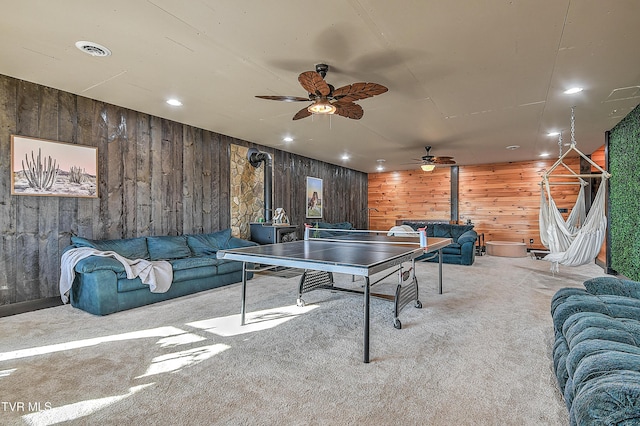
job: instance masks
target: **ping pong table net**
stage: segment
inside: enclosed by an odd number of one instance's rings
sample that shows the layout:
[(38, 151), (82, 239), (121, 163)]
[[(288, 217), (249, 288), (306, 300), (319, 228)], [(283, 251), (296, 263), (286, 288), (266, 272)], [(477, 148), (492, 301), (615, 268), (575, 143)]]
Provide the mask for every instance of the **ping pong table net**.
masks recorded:
[(421, 248), (427, 247), (427, 243), (426, 228), (420, 228), (415, 231), (411, 231), (405, 230), (401, 231), (363, 230), (346, 229), (318, 228), (314, 227), (308, 224), (305, 224), (304, 240), (316, 240), (339, 241), (390, 244), (419, 244)]

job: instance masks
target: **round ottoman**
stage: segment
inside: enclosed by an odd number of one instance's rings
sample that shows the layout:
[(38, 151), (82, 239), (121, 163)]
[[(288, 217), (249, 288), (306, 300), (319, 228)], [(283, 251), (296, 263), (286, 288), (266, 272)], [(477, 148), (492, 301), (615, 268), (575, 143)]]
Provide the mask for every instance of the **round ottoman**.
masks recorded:
[(526, 248), (526, 244), (521, 242), (497, 241), (490, 241), (486, 243), (486, 251), (488, 255), (504, 257), (525, 257), (527, 254)]

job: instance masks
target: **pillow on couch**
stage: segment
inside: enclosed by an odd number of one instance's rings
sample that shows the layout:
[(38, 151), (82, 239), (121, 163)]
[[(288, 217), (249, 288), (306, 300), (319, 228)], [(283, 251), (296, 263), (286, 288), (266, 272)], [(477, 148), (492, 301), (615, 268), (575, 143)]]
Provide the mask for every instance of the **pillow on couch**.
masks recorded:
[(229, 228), (224, 230), (212, 233), (204, 234), (187, 235), (187, 243), (190, 248), (192, 253), (196, 256), (208, 256), (215, 255), (218, 250), (229, 248), (229, 243), (231, 239), (231, 229)]
[(87, 247), (102, 251), (113, 251), (126, 258), (131, 259), (148, 259), (150, 258), (145, 237), (127, 239), (109, 240), (92, 240), (76, 236), (71, 236), (71, 243), (76, 247)]
[(584, 286), (588, 292), (594, 295), (612, 295), (628, 297), (638, 299), (640, 299), (640, 282), (637, 282), (629, 280), (624, 280), (613, 277), (598, 277), (588, 280), (583, 283)]
[(434, 237), (445, 238), (452, 238), (451, 225), (449, 224), (443, 224), (437, 223), (432, 225), (433, 231), (433, 235)]
[(187, 238), (184, 236), (156, 236), (152, 237), (147, 237), (147, 244), (150, 257), (150, 260), (159, 260), (178, 259), (191, 256), (191, 251), (187, 243)]
[(456, 241), (466, 232), (473, 229), (475, 225), (451, 225), (451, 235), (455, 242)]

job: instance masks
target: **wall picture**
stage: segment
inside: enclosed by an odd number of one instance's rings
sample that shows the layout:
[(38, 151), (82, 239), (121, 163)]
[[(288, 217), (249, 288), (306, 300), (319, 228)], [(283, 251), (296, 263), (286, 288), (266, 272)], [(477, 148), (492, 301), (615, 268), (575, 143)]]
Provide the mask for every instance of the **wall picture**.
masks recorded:
[(322, 179), (311, 177), (306, 177), (306, 197), (307, 201), (306, 216), (308, 218), (323, 218), (323, 183)]
[(16, 135), (11, 135), (11, 195), (18, 195), (59, 196), (74, 197), (98, 197), (97, 177), (97, 148), (93, 147), (53, 141)]

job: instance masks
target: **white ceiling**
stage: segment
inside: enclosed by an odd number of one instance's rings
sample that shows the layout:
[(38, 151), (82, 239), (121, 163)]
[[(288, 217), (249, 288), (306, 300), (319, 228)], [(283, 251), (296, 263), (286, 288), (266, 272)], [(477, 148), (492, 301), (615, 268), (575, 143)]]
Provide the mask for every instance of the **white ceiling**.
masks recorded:
[[(319, 3), (296, 0), (143, 0), (3, 1), (0, 16), (0, 73), (261, 144), (366, 172), (374, 172), (379, 159), (384, 159), (385, 170), (417, 169), (417, 165), (403, 164), (424, 155), (424, 145), (432, 145), (432, 155), (452, 156), (462, 165), (538, 159), (542, 151), (558, 156), (557, 138), (545, 136), (549, 131), (562, 130), (568, 143), (571, 106), (576, 105), (576, 140), (580, 149), (588, 154), (604, 144), (604, 134), (640, 102), (640, 57), (638, 53), (640, 0), (325, 0)], [(317, 62), (331, 65), (325, 80), (337, 87), (360, 81), (381, 83), (389, 88), (388, 93), (359, 101), (365, 112), (361, 121), (335, 116), (315, 116), (292, 122), (293, 115), (306, 104), (261, 100), (254, 95), (307, 96), (296, 78), (302, 71), (313, 70)], [(114, 53), (106, 58), (91, 57), (73, 46), (80, 39), (104, 45)], [(572, 86), (583, 86), (584, 92), (570, 97), (562, 92)], [(184, 105), (178, 108), (164, 103), (170, 96), (180, 99)], [(521, 145), (519, 150), (505, 150), (508, 145)], [(291, 136), (295, 141), (284, 143), (284, 136)], [(345, 152), (351, 159), (340, 160)]]

